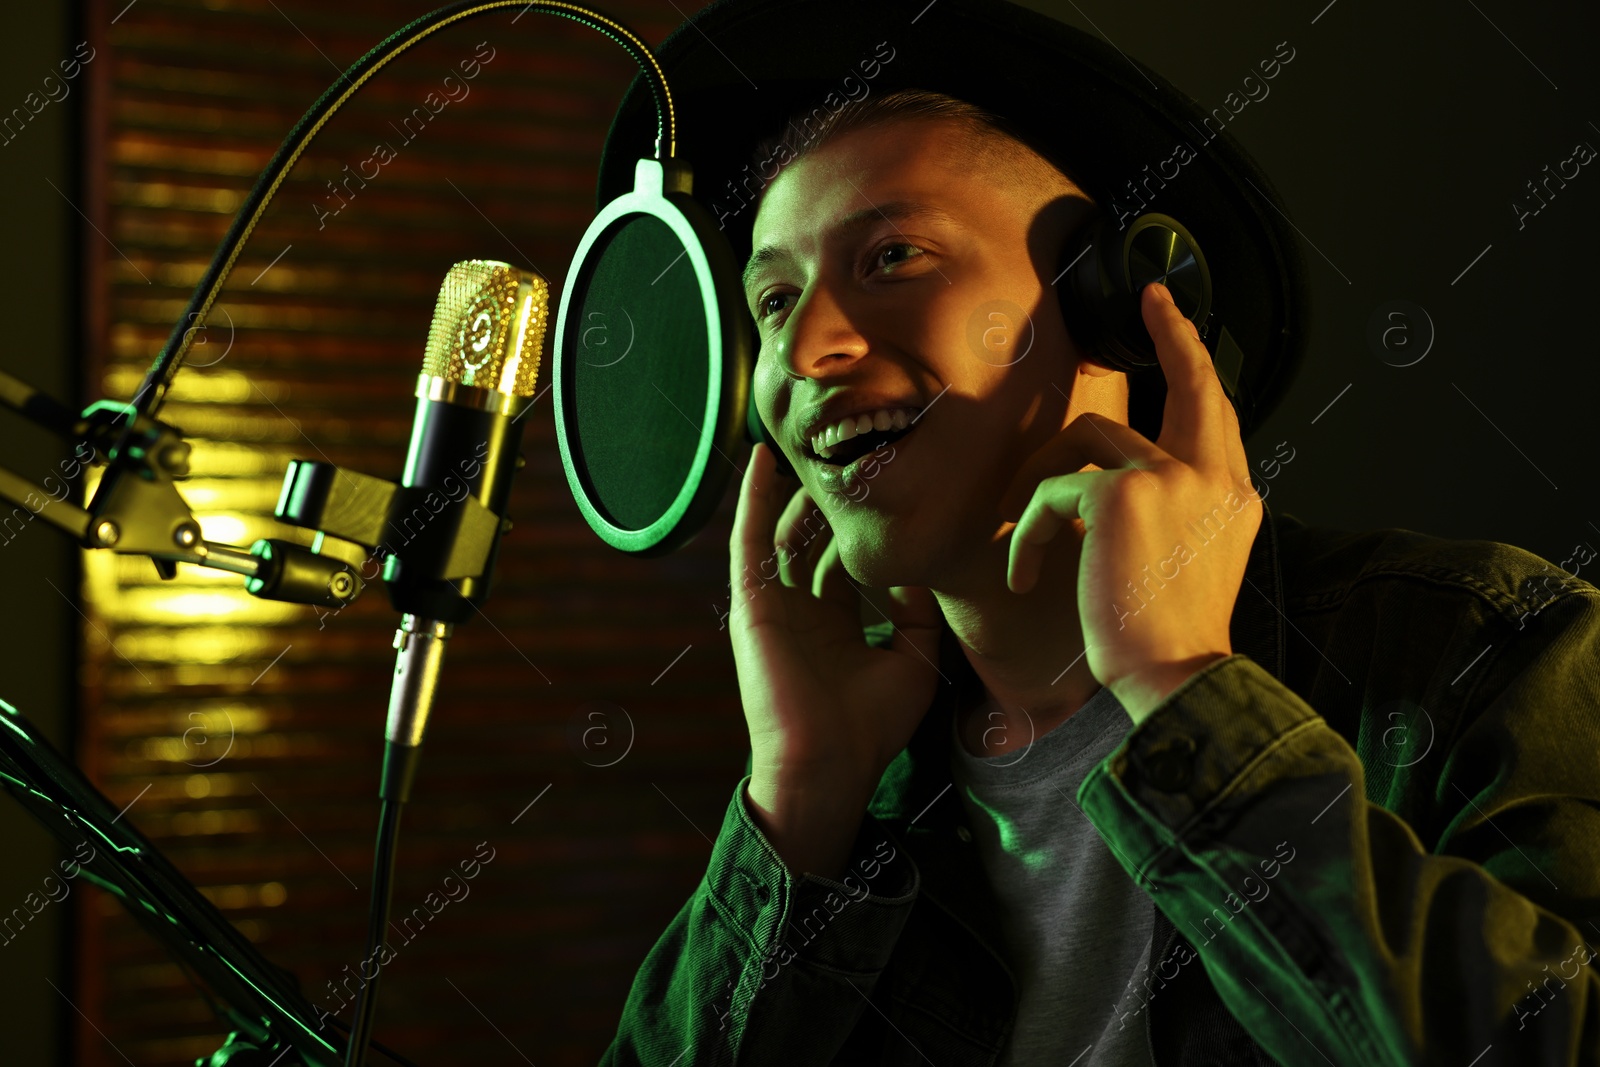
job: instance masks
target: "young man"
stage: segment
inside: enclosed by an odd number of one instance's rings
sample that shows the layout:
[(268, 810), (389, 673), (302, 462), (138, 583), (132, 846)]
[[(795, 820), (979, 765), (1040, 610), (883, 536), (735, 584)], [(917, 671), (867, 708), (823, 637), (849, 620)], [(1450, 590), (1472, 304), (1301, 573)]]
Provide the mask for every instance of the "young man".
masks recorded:
[[(1600, 591), (1573, 578), (1542, 594), (1528, 581), (1547, 565), (1514, 547), (1388, 530), (1363, 535), (1313, 529), (1269, 511), (1252, 489), (1238, 415), (1194, 326), (1151, 284), (1139, 305), (1166, 383), (1159, 426), (1134, 429), (1131, 383), (1069, 337), (1053, 289), (1062, 248), (1106, 202), (1065, 172), (1073, 136), (1027, 131), (949, 97), (894, 89), (963, 84), (950, 70), (961, 55), (1038, 68), (1029, 46), (1089, 65), (1096, 49), (1007, 5), (970, 2), (924, 10), (917, 69), (876, 83), (880, 96), (835, 111), (785, 153), (739, 221), (749, 306), (761, 343), (754, 384), (757, 407), (800, 482), (779, 482), (768, 446), (752, 451), (734, 518), (730, 629), (752, 750), (701, 884), (643, 963), (605, 1063), (940, 1064), (1437, 1063), (1600, 1064), (1600, 814)], [(660, 49), (670, 82), (713, 109), (712, 45), (770, 40), (771, 55), (807, 52), (817, 69), (854, 48), (813, 2), (714, 4)], [(850, 580), (889, 591), (890, 617), (861, 635), (862, 598)], [(903, 434), (847, 469), (853, 433)], [(749, 579), (776, 554), (781, 582)], [(746, 138), (759, 169), (775, 143)]]

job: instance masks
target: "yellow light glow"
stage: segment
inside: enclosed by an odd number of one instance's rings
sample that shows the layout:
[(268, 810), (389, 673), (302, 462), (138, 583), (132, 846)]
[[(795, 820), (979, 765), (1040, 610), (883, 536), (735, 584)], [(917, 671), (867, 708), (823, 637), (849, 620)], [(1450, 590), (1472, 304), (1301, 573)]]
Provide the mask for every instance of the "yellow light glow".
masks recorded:
[(246, 546), (255, 540), (253, 529), (256, 520), (236, 513), (220, 513), (197, 516), (205, 540), (231, 545)]
[(226, 621), (242, 625), (248, 624), (265, 625), (286, 623), (298, 619), (307, 609), (300, 605), (255, 599), (241, 588), (208, 592), (189, 590), (167, 590), (155, 587), (125, 589), (112, 601), (101, 606), (105, 616), (121, 624), (187, 624)]
[[(131, 629), (118, 633), (117, 644), (122, 653), (136, 662), (166, 664), (221, 664), (240, 659), (243, 670), (262, 656), (269, 661), (289, 642), (272, 630), (243, 629), (225, 626), (196, 626), (179, 630), (165, 628)], [(245, 681), (261, 670), (259, 664)], [(316, 609), (304, 608), (308, 613)]]

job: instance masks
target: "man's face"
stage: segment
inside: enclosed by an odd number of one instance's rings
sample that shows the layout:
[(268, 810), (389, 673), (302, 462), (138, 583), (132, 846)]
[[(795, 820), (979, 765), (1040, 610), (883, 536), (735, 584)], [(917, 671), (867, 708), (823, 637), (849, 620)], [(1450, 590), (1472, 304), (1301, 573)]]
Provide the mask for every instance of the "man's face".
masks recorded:
[[(966, 549), (993, 541), (1002, 526), (997, 503), (1020, 463), (1061, 429), (1081, 356), (1067, 335), (1053, 284), (1065, 239), (1085, 222), (1092, 205), (1063, 189), (1017, 188), (992, 171), (961, 165), (962, 128), (946, 120), (913, 119), (851, 132), (788, 166), (766, 189), (752, 231), (755, 272), (744, 289), (748, 308), (756, 318), (761, 344), (753, 381), (758, 409), (834, 533), (848, 573), (870, 586), (931, 585), (968, 557)], [(900, 404), (922, 409), (907, 435), (846, 470), (816, 458), (804, 431), (819, 404), (837, 396), (847, 401), (846, 410)], [(787, 253), (766, 263), (755, 263), (766, 246)], [(932, 212), (905, 214), (906, 205), (922, 205)]]

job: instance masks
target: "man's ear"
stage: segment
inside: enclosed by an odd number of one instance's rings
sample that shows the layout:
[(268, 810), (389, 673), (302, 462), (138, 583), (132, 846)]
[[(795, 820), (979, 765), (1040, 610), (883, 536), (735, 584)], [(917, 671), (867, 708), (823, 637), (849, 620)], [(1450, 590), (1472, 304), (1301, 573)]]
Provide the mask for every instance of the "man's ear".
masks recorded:
[(1114, 369), (1086, 358), (1079, 361), (1078, 373), (1090, 377), (1101, 378), (1118, 372)]

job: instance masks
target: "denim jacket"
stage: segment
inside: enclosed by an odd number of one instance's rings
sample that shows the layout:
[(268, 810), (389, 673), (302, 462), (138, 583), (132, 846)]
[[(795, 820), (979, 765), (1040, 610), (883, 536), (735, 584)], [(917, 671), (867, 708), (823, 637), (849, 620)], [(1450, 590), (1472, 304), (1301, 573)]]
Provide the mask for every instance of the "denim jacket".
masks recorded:
[[(1266, 510), (1229, 626), (1234, 653), (1189, 677), (1084, 779), (1075, 801), (1150, 900), (1156, 918), (1139, 1013), (1156, 1067), (1259, 1065), (1600, 1067), (1600, 759), (1600, 589), (1515, 546), (1393, 529), (1356, 533), (1311, 527)], [(950, 715), (976, 679), (947, 626), (939, 666), (948, 679), (908, 745), (887, 768), (867, 809), (841, 881), (789, 872), (750, 817), (743, 778), (735, 789), (703, 879), (643, 961), (601, 1065), (927, 1065), (993, 1065), (1013, 1022), (1017, 993), (990, 893), (951, 777)], [(866, 629), (875, 646), (889, 641), (888, 623)]]

